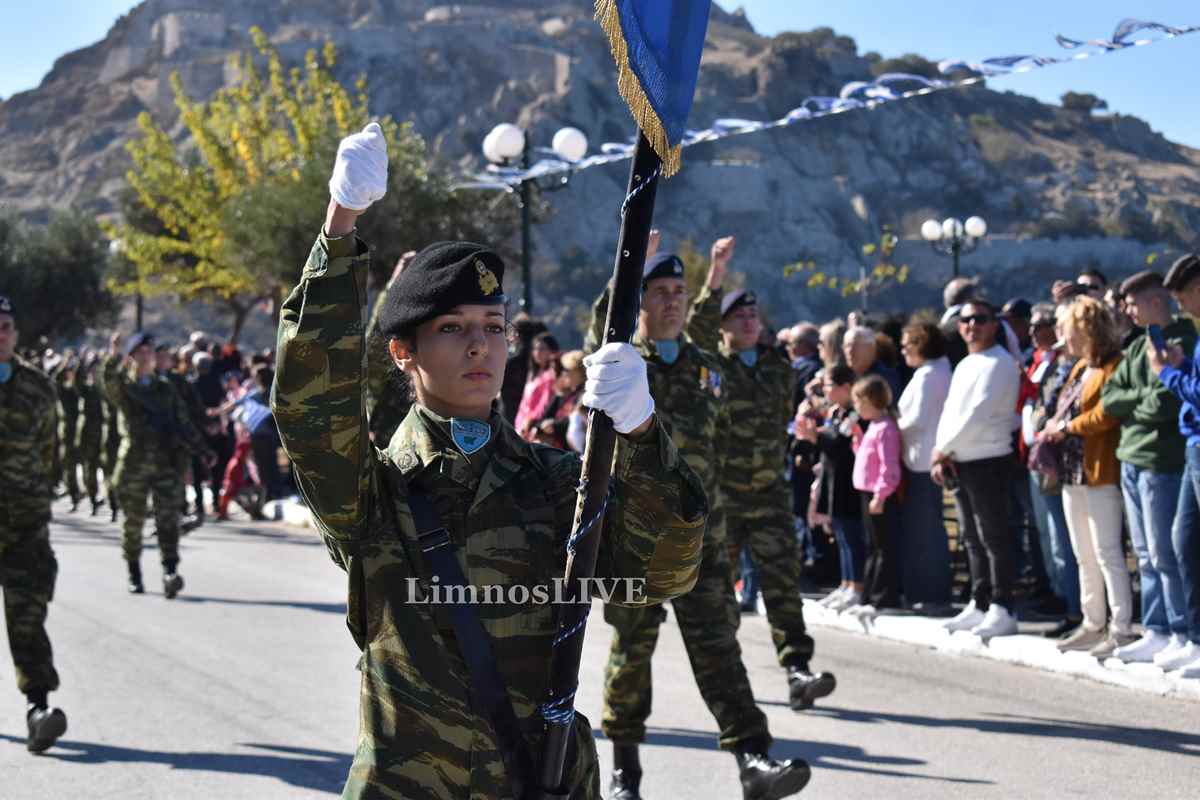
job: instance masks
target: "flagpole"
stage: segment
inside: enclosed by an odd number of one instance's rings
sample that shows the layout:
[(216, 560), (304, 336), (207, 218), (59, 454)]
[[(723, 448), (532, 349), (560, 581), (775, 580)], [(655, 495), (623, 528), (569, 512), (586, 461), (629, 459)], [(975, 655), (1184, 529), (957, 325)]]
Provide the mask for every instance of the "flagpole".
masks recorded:
[[(542, 799), (565, 798), (570, 787), (563, 787), (564, 760), (573, 729), (574, 705), (590, 598), (580, 598), (580, 578), (593, 578), (610, 483), (610, 470), (615, 447), (615, 433), (609, 416), (591, 410), (572, 536), (568, 542), (564, 597), (574, 601), (559, 606), (558, 632), (552, 652), (548, 699), (541, 709), (548, 724), (540, 761)], [(644, 134), (639, 131), (625, 200), (612, 280), (612, 295), (604, 328), (603, 343), (631, 341), (637, 321), (644, 265), (651, 227), (661, 161)]]

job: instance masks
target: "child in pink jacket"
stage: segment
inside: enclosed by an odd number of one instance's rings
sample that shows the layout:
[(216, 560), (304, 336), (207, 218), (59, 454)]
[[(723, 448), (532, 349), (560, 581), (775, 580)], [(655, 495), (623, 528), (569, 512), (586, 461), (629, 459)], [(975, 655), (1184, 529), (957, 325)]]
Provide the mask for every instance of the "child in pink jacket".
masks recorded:
[(892, 412), (892, 394), (887, 382), (879, 375), (870, 375), (857, 381), (852, 390), (853, 403), (860, 418), (870, 424), (855, 445), (853, 484), (862, 494), (864, 522), (871, 548), (865, 567), (864, 605), (849, 612), (862, 616), (875, 614), (879, 609), (900, 606), (901, 588), (899, 584), (898, 559), (899, 518), (897, 494), (901, 484), (901, 438), (898, 426)]

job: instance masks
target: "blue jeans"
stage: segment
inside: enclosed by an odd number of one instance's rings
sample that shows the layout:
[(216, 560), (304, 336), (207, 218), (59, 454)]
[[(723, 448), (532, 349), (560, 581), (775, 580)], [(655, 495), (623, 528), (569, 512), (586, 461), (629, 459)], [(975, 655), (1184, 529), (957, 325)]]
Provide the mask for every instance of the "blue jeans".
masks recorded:
[(758, 570), (751, 555), (749, 546), (743, 546), (740, 551), (740, 570), (742, 581), (741, 604), (743, 608), (755, 608), (756, 601), (759, 593), (759, 577)]
[(1186, 452), (1186, 462), (1172, 536), (1181, 581), (1184, 604), (1187, 636), (1192, 643), (1200, 644), (1200, 498), (1200, 447), (1188, 446)]
[(1066, 602), (1068, 617), (1079, 618), (1082, 614), (1078, 567), (1070, 540), (1061, 494), (1043, 494), (1036, 484), (1036, 476), (1030, 473), (1031, 491), (1035, 520), (1042, 535), (1046, 539), (1050, 553), (1047, 568), (1054, 590)]
[(943, 489), (932, 481), (928, 472), (907, 472), (907, 482), (900, 517), (898, 550), (901, 584), (906, 601), (911, 605), (917, 602), (947, 604), (951, 602), (951, 572), (948, 538), (944, 523), (944, 500)]
[(864, 527), (861, 518), (835, 517), (830, 518), (839, 549), (841, 578), (842, 582), (863, 583), (866, 555), (866, 544)]
[(1127, 463), (1121, 463), (1121, 484), (1132, 543), (1137, 559), (1141, 590), (1142, 623), (1146, 629), (1162, 634), (1176, 633), (1187, 634), (1182, 582), (1172, 540), (1172, 524), (1178, 507), (1182, 473), (1153, 472)]

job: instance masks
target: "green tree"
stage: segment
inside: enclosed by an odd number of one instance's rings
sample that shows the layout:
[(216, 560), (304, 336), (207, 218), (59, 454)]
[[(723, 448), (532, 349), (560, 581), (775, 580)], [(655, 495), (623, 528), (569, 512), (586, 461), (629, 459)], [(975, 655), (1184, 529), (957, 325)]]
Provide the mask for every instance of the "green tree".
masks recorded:
[(113, 296), (103, 287), (108, 260), (108, 251), (99, 227), (91, 217), (76, 211), (59, 211), (51, 214), (48, 224), (41, 226), (20, 221), (14, 214), (0, 214), (0, 292), (10, 296), (19, 311), (19, 326), (24, 344), (31, 345), (42, 337), (53, 340), (78, 338), (90, 327), (111, 323), (115, 316), (116, 306)]
[[(240, 80), (205, 101), (193, 101), (185, 92), (177, 75), (171, 75), (176, 104), (190, 140), (177, 142), (148, 113), (138, 116), (140, 136), (127, 146), (134, 162), (126, 177), (135, 197), (123, 221), (106, 229), (110, 236), (122, 242), (122, 253), (134, 269), (111, 280), (112, 289), (122, 293), (175, 294), (184, 300), (203, 298), (224, 300), (233, 314), (234, 341), (250, 309), (267, 299), (277, 308), (284, 292), (294, 284), (328, 202), (327, 181), (339, 141), (371, 121), (364, 77), (357, 80), (353, 94), (332, 75), (338, 57), (332, 43), (306, 54), (303, 67), (286, 68), (260, 29), (250, 29), (260, 59), (247, 52), (233, 59)], [(385, 117), (378, 119), (389, 145), (388, 196), (363, 218), (360, 233), (373, 244), (377, 280), (382, 283), (400, 253), (446, 237), (494, 240), (497, 227), (507, 220), (491, 208), (498, 198), (472, 193), (453, 194), (447, 175), (430, 164), (424, 142), (409, 126)]]

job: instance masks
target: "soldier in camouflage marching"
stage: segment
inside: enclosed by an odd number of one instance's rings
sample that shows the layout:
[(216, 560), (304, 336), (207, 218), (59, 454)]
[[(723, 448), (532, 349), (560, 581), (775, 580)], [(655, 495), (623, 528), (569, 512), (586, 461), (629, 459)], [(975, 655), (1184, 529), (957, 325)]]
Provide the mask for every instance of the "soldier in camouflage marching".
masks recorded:
[[(683, 262), (675, 254), (657, 254), (646, 261), (638, 330), (632, 343), (647, 362), (651, 394), (682, 456), (700, 477), (713, 508), (705, 536), (699, 578), (693, 591), (671, 602), (700, 693), (720, 728), (720, 746), (736, 754), (745, 800), (785, 797), (801, 790), (810, 778), (809, 766), (802, 760), (774, 761), (768, 755), (771, 738), (765, 716), (755, 703), (736, 636), (739, 615), (732, 582), (720, 483), (731, 433), (722, 365), (715, 355), (701, 348), (684, 335), (687, 295)], [(614, 770), (609, 792), (609, 800), (638, 800), (642, 773), (637, 748), (644, 739), (651, 700), (651, 660), (666, 611), (661, 607), (629, 608), (607, 605), (604, 614), (614, 631), (606, 673), (602, 729), (614, 745)], [(594, 308), (588, 350), (599, 340), (608, 302), (606, 290)]]
[(80, 399), (80, 418), (76, 443), (76, 448), (83, 473), (83, 483), (91, 504), (91, 513), (94, 517), (105, 501), (99, 495), (98, 473), (102, 467), (104, 438), (104, 420), (105, 414), (103, 392), (98, 374), (99, 363), (93, 354), (86, 359), (75, 379), (75, 387)]
[(0, 294), (0, 441), (4, 442), (0, 452), (0, 576), (9, 642), (19, 690), (27, 696), (27, 747), (32, 753), (47, 750), (67, 729), (66, 715), (59, 709), (48, 707), (48, 694), (60, 685), (45, 624), (57, 574), (57, 564), (49, 539), (57, 417), (57, 401), (53, 381), (39, 369), (15, 354), (18, 337), (15, 306), (8, 297)]
[(117, 406), (111, 402), (104, 391), (100, 365), (97, 365), (95, 383), (99, 387), (103, 406), (104, 426), (102, 464), (104, 475), (105, 495), (110, 511), (110, 520), (116, 523), (120, 504), (116, 493), (114, 477), (122, 439), (119, 422), (119, 412)]
[(76, 385), (76, 378), (79, 365), (73, 352), (68, 350), (63, 356), (61, 362), (53, 372), (59, 403), (58, 451), (63, 483), (71, 502), (70, 511), (77, 510), (81, 494), (78, 481), (78, 471), (79, 461), (77, 445), (78, 435), (80, 400)]
[(183, 578), (178, 574), (179, 554), (178, 550), (181, 486), (179, 455), (181, 450), (191, 451), (210, 464), (215, 458), (194, 426), (182, 399), (168, 381), (155, 373), (155, 359), (152, 337), (140, 332), (131, 338), (121, 359), (119, 334), (112, 337), (109, 355), (103, 363), (103, 383), (106, 395), (116, 407), (122, 440), (114, 475), (114, 482), (125, 517), (123, 528), (122, 547), (128, 570), (128, 588), (131, 593), (145, 593), (140, 563), (143, 530), (149, 496), (153, 496), (156, 531), (163, 571), (163, 594), (172, 600), (183, 587)]
[(721, 487), (731, 565), (739, 565), (741, 549), (748, 548), (758, 570), (768, 619), (779, 662), (787, 671), (791, 709), (805, 710), (834, 690), (837, 682), (831, 673), (813, 674), (808, 667), (814, 651), (813, 639), (807, 634), (799, 585), (800, 567), (791, 512), (791, 495), (782, 473), (786, 457), (787, 427), (795, 414), (792, 402), (795, 378), (791, 365), (777, 350), (759, 343), (762, 327), (755, 292), (746, 290), (723, 292), (723, 281), (736, 244), (732, 236), (714, 242), (707, 282), (691, 306), (686, 331), (695, 342), (717, 354), (723, 375), (723, 395), (731, 420)]
[[(158, 345), (155, 349), (156, 373), (173, 387), (186, 410), (189, 418), (196, 430), (202, 432), (209, 420), (202, 402), (192, 382), (183, 374), (175, 370), (175, 360), (170, 346), (164, 343)], [(189, 451), (182, 449), (176, 453), (176, 464), (179, 477), (178, 490), (178, 501), (181, 514), (187, 514), (186, 486), (190, 469), (198, 469), (207, 472), (202, 460), (193, 456)], [(186, 518), (181, 525), (181, 533), (186, 533), (200, 526), (205, 521), (203, 497), (197, 497), (196, 515)], [(194, 485), (201, 486), (200, 480), (196, 480)]]
[[(562, 577), (581, 466), (578, 456), (523, 440), (491, 406), (503, 380), (508, 340), (501, 258), (482, 245), (447, 241), (425, 248), (396, 280), (379, 318), (391, 360), (411, 379), (416, 401), (385, 450), (371, 445), (364, 405), (368, 247), (354, 235), (355, 220), (386, 188), (386, 144), (374, 123), (339, 146), (327, 218), (297, 285), (282, 307), (272, 408), (299, 485), (334, 561), (349, 574), (348, 625), (363, 654), (359, 745), (343, 795), (347, 798), (523, 798), (535, 777), (513, 766), (539, 752), (547, 728), (545, 700), (557, 618), (553, 604), (517, 600), (513, 590), (549, 586)], [(630, 603), (663, 602), (694, 585), (707, 507), (703, 489), (654, 415), (643, 364), (628, 345), (610, 345), (589, 368), (592, 407), (610, 414), (618, 436), (614, 484), (596, 575), (636, 582), (644, 591)], [(475, 638), (466, 642), (445, 607), (426, 602), (448, 560), (466, 579), (458, 585), (501, 588), (510, 602), (455, 607), (473, 616)], [(571, 724), (565, 795), (574, 800), (599, 799), (599, 771), (590, 722), (578, 714)], [(499, 683), (498, 702), (481, 706), (483, 687)]]

